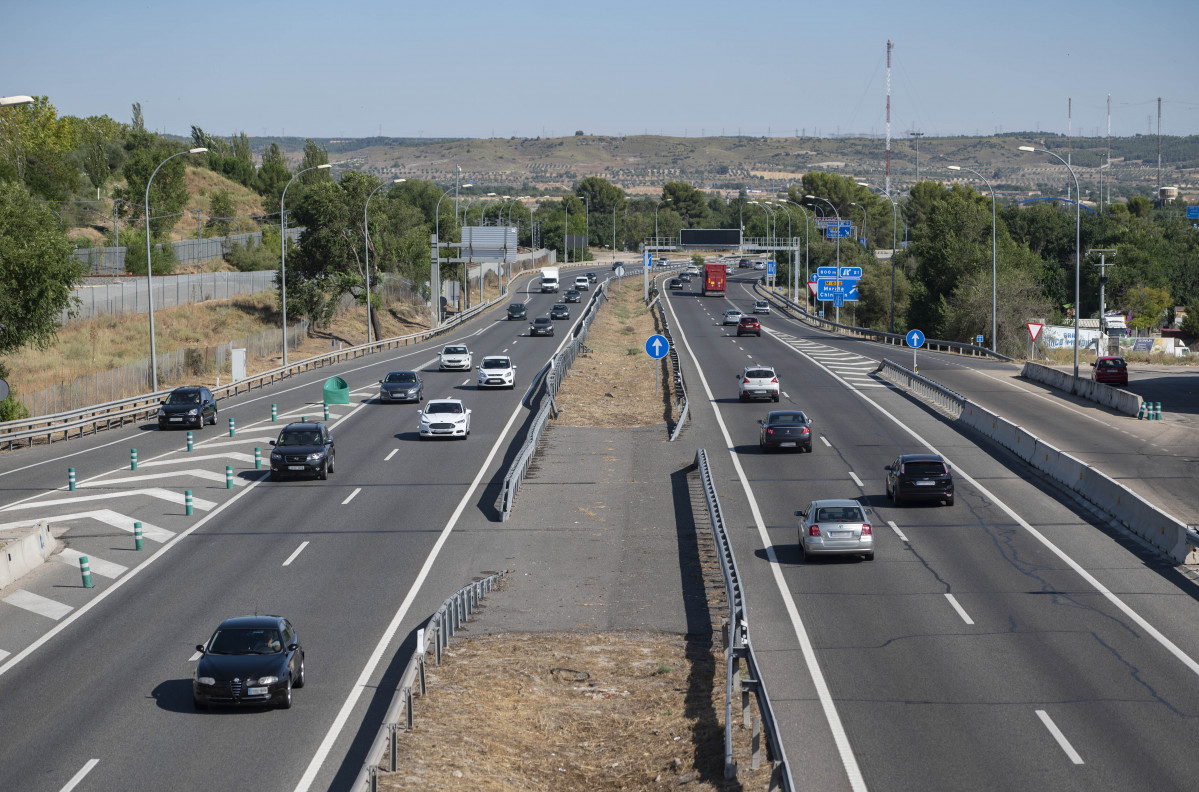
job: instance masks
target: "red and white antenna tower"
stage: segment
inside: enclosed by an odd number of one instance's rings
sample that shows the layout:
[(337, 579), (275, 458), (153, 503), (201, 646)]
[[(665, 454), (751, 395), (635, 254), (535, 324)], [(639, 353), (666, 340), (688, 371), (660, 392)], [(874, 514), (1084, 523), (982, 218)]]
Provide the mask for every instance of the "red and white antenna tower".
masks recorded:
[(888, 39), (886, 53), (886, 144), (886, 167), (885, 188), (888, 194), (890, 193), (890, 174), (891, 140), (890, 116), (891, 102), (891, 58), (892, 42)]

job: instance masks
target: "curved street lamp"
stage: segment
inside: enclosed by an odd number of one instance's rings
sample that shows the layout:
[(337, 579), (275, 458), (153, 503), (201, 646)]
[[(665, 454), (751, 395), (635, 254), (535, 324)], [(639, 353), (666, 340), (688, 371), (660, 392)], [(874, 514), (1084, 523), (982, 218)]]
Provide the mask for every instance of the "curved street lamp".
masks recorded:
[[(833, 211), (840, 224), (840, 219), (839, 212), (834, 204), (829, 200), (813, 195), (805, 195), (805, 198), (812, 200), (818, 200), (828, 204)], [(841, 272), (839, 254), (839, 246), (840, 236), (839, 233), (835, 240), (836, 252), (836, 263), (838, 274), (838, 278), (840, 278)], [(836, 314), (836, 320), (839, 325), (839, 308), (835, 308)]]
[(154, 177), (162, 166), (174, 158), (187, 154), (195, 154), (208, 152), (207, 148), (199, 147), (176, 153), (166, 158), (155, 168), (147, 182), (144, 205), (146, 230), (147, 264), (147, 280), (148, 302), (150, 333), (150, 352), (152, 372), (152, 393), (158, 392), (157, 363), (156, 357), (152, 277), (149, 192)]
[(1079, 350), (1080, 280), (1081, 250), (1080, 217), (1081, 196), (1077, 176), (1069, 162), (1052, 152), (1045, 149), (1040, 149), (1030, 146), (1018, 146), (1020, 151), (1046, 153), (1055, 158), (1067, 167), (1075, 182), (1076, 208), (1076, 259), (1075, 282), (1074, 315), (1073, 373), (1075, 378), (1078, 379), (1079, 365)]
[[(364, 208), (365, 267), (366, 279), (367, 327), (367, 344), (372, 343), (372, 325), (371, 321), (372, 309), (370, 282), (370, 248), (368, 215), (369, 203), (374, 194), (384, 187), (389, 185), (387, 181), (376, 187), (367, 197)], [(390, 181), (392, 185), (405, 182), (406, 178), (400, 178)]]
[[(992, 197), (992, 320), (991, 351), (996, 352), (997, 332), (997, 313), (996, 309), (997, 301), (996, 230), (996, 197), (992, 185), (982, 174), (975, 170), (964, 166), (948, 165), (948, 169), (957, 171), (964, 170), (974, 174), (984, 181), (987, 185)], [(1076, 317), (1078, 311), (1076, 297)]]
[(894, 334), (894, 305), (895, 283), (895, 261), (897, 238), (896, 227), (897, 229), (897, 206), (894, 200), (886, 189), (874, 187), (865, 182), (857, 182), (858, 185), (876, 191), (887, 199), (891, 204), (893, 208), (893, 242), (891, 252), (891, 287), (889, 332)]
[(281, 224), (281, 293), (282, 315), (283, 351), (283, 365), (288, 366), (287, 325), (286, 273), (285, 266), (286, 240), (286, 224), (285, 199), (287, 190), (300, 175), (309, 171), (319, 169), (328, 169), (332, 167), (328, 163), (310, 167), (297, 172), (289, 181), (282, 192), (280, 204)]
[[(447, 189), (439, 199), (435, 207), (435, 258), (437, 277), (436, 281), (439, 286), (440, 283), (440, 249), (439, 222), (440, 216), (439, 211), (440, 203), (452, 190)], [(434, 303), (434, 310), (437, 318), (433, 327), (439, 326), (441, 322), (441, 311), (438, 299), (442, 295), (439, 294), (435, 295), (431, 295)], [(461, 187), (463, 189), (472, 188), (474, 184), (469, 182)], [(453, 190), (457, 199), (459, 187), (456, 184)], [(457, 211), (455, 208), (455, 220), (457, 223)], [(433, 279), (431, 278), (431, 287), (433, 284)]]
[[(810, 217), (805, 208), (801, 205), (788, 199), (780, 199), (781, 203), (785, 205), (789, 205), (799, 209), (805, 215), (805, 279), (804, 283), (805, 295), (805, 306), (807, 303), (807, 296), (806, 291), (808, 288), (807, 284), (810, 276), (809, 263), (809, 245), (810, 223)], [(798, 302), (798, 289), (793, 301)], [(798, 274), (798, 268), (796, 268), (796, 274)]]

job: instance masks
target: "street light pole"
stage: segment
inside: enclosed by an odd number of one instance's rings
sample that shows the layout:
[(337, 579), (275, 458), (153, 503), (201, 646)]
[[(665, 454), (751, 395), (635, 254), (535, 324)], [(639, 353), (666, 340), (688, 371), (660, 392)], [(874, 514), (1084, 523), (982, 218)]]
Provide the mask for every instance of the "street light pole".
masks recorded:
[(286, 271), (285, 266), (286, 244), (286, 223), (285, 200), (287, 190), (299, 176), (311, 170), (332, 168), (330, 164), (322, 164), (304, 169), (296, 173), (289, 181), (282, 192), (280, 205), (281, 223), (281, 289), (283, 348), (283, 365), (288, 366), (287, 323)]
[(207, 153), (207, 148), (199, 147), (176, 153), (166, 158), (155, 168), (147, 182), (145, 194), (144, 213), (146, 227), (147, 267), (147, 289), (150, 335), (150, 353), (152, 373), (152, 393), (158, 392), (157, 362), (156, 357), (152, 279), (151, 240), (149, 197), (150, 188), (154, 177), (162, 166), (174, 158), (187, 154)]
[[(434, 279), (438, 288), (440, 288), (440, 259), (439, 212), (440, 202), (451, 192), (448, 188), (439, 199), (435, 207), (435, 259), (437, 279), (431, 278), (430, 287), (434, 286)], [(440, 325), (441, 319), (440, 293), (431, 296), (437, 316), (435, 327)], [(456, 202), (458, 195), (458, 185), (456, 184), (454, 189)], [(462, 188), (471, 188), (474, 183), (468, 183)], [(455, 222), (457, 222), (457, 213), (455, 208)]]
[[(387, 185), (387, 181), (376, 187), (368, 196), (364, 206), (364, 220), (366, 291), (367, 315), (367, 344), (372, 343), (372, 308), (370, 282), (370, 248), (368, 215), (369, 203), (374, 194)], [(391, 184), (398, 184), (407, 180), (403, 178), (393, 179)]]
[[(820, 200), (827, 204), (832, 208), (839, 224), (840, 220), (839, 212), (834, 204), (829, 200), (812, 195), (806, 195), (805, 197), (810, 200)], [(838, 280), (841, 280), (841, 270), (839, 260), (839, 245), (840, 235), (839, 231), (835, 241), (836, 253), (836, 264), (838, 275)], [(835, 307), (836, 317), (836, 321), (839, 325), (839, 307)]]
[[(805, 298), (805, 307), (807, 304), (807, 292), (810, 275), (809, 268), (809, 252), (810, 217), (804, 207), (788, 199), (784, 199), (783, 203), (791, 205), (799, 209), (805, 215), (805, 278), (804, 282)], [(798, 293), (795, 297), (797, 301)]]
[(997, 341), (997, 267), (996, 230), (996, 197), (993, 188), (988, 180), (976, 170), (963, 166), (949, 165), (948, 170), (964, 170), (974, 174), (984, 181), (987, 185), (992, 197), (992, 320), (991, 351), (997, 351), (996, 345)]
[(1018, 146), (1019, 150), (1044, 153), (1054, 157), (1067, 167), (1075, 182), (1076, 208), (1076, 264), (1075, 279), (1074, 322), (1073, 370), (1074, 378), (1078, 379), (1079, 361), (1080, 270), (1081, 264), (1081, 249), (1080, 216), (1081, 195), (1077, 176), (1069, 163), (1058, 155), (1045, 149), (1040, 149), (1030, 146)]

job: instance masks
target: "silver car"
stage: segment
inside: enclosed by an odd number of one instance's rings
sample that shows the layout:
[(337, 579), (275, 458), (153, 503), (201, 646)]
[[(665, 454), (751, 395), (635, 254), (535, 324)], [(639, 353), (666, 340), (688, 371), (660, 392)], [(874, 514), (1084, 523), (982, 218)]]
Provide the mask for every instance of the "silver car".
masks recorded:
[(743, 315), (742, 311), (735, 309), (729, 309), (724, 312), (722, 322), (723, 325), (737, 325), (740, 321)]
[(872, 528), (867, 515), (873, 511), (855, 500), (845, 499), (813, 500), (807, 509), (794, 512), (799, 519), (798, 542), (801, 555), (807, 560), (812, 555), (830, 554), (851, 555), (861, 555), (868, 561), (873, 560), (875, 548)]
[(468, 347), (461, 345), (446, 345), (439, 356), (438, 370), (465, 370), (469, 371), (472, 367), (472, 355)]
[(770, 314), (771, 310), (769, 301), (763, 299), (759, 299), (754, 302), (752, 310), (754, 314)]

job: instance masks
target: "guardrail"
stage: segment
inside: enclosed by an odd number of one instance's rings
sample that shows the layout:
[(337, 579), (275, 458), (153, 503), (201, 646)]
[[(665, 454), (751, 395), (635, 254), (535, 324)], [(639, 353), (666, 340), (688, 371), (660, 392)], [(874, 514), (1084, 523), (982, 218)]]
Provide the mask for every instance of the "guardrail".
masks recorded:
[[(24, 441), (31, 447), (35, 441), (44, 438), (47, 443), (62, 440), (77, 438), (154, 415), (163, 399), (171, 390), (161, 391), (56, 414), (0, 423), (0, 444), (6, 444), (6, 450), (12, 450), (15, 445)], [(417, 333), (345, 348), (315, 356), (252, 376), (231, 384), (210, 389), (217, 398), (226, 398), (266, 386), (303, 372), (385, 350), (417, 343), (451, 331), (461, 324), (507, 298), (502, 296), (467, 310), (439, 327)]]
[(678, 413), (675, 423), (671, 430), (669, 440), (672, 442), (677, 439), (687, 421), (689, 413), (689, 405), (685, 389), (679, 357), (661, 301), (657, 300), (655, 304), (657, 314), (661, 323), (662, 333), (669, 343), (669, 350), (668, 355), (672, 372), (672, 379), (675, 402), (675, 408)]
[[(840, 324), (811, 314), (807, 309), (783, 295), (762, 288), (759, 282), (754, 283), (755, 292), (774, 299), (799, 315), (802, 320), (821, 328), (842, 334), (886, 344), (906, 347), (906, 335), (897, 334)], [(926, 338), (924, 347), (934, 351), (948, 352), (976, 357), (984, 357), (1009, 362), (1015, 362), (1011, 358), (983, 347), (967, 343)]]
[[(475, 608), (507, 573), (501, 572), (489, 575), (464, 587), (443, 602), (430, 619), (426, 628), (417, 631), (417, 647), (401, 675), (399, 685), (383, 720), (383, 724), (370, 747), (363, 767), (350, 789), (377, 792), (379, 771), (397, 772), (398, 732), (412, 730), (414, 721), (413, 695), (427, 695), (426, 667), (431, 637), (434, 649), (434, 663), (440, 665), (443, 652), (462, 623), (470, 619)], [(389, 754), (388, 768), (383, 768), (381, 763), (385, 752)]]
[[(755, 697), (773, 766), (768, 789), (790, 792), (795, 788), (780, 733), (752, 646), (748, 630), (744, 590), (718, 499), (707, 458), (706, 449), (697, 449), (696, 459), (725, 585), (729, 612), (726, 634), (722, 636), (727, 658), (724, 750), (724, 778), (733, 778), (736, 774), (732, 743), (734, 697), (740, 693), (741, 723), (753, 733), (752, 767), (757, 768), (760, 760), (756, 727), (749, 706), (751, 692)], [(746, 677), (742, 677), (738, 665), (744, 660)]]

